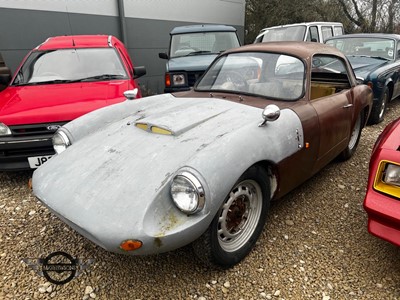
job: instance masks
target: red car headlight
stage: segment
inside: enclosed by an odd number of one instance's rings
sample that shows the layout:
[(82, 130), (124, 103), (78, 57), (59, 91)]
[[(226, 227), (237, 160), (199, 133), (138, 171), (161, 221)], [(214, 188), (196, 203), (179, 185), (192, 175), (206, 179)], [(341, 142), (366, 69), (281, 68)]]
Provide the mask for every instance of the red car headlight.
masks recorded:
[(378, 168), (374, 183), (374, 189), (383, 193), (388, 194), (395, 197), (400, 198), (400, 164), (388, 161), (381, 161)]

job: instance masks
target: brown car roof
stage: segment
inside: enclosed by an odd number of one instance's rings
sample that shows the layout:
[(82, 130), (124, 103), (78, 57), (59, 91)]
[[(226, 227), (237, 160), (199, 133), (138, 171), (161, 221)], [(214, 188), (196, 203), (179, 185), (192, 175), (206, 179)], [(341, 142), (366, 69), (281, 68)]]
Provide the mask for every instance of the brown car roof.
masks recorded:
[(311, 57), (315, 54), (330, 54), (345, 58), (344, 54), (340, 51), (334, 47), (319, 43), (313, 42), (266, 42), (262, 43), (251, 44), (237, 48), (231, 49), (226, 51), (226, 53), (255, 51), (256, 52), (260, 51), (265, 52), (274, 52), (297, 56), (306, 59)]

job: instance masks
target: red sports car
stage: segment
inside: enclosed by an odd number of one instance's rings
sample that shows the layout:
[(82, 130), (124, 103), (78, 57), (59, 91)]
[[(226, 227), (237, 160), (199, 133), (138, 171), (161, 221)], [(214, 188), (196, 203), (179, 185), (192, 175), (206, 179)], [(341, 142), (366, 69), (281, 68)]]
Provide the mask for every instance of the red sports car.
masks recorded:
[(31, 51), (22, 62), (12, 79), (10, 75), (0, 76), (0, 84), (7, 85), (6, 89), (0, 92), (0, 171), (28, 169), (33, 169), (43, 164), (54, 154), (51, 139), (55, 131), (68, 122), (89, 112), (102, 107), (124, 101), (123, 91), (139, 88), (134, 79), (145, 74), (145, 67), (133, 67), (129, 54), (123, 43), (113, 36), (101, 35), (80, 35), (78, 36), (67, 36), (51, 37)]
[(370, 162), (368, 186), (366, 195), (364, 201), (364, 207), (368, 215), (368, 230), (371, 234), (390, 242), (400, 247), (400, 151), (400, 118), (388, 125), (381, 134), (377, 140), (373, 150)]

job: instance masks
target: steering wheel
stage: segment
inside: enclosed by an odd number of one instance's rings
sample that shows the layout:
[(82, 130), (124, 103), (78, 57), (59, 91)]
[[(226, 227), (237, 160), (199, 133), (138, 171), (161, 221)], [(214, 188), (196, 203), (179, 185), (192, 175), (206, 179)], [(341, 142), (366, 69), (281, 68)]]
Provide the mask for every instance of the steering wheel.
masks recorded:
[(225, 73), (225, 81), (233, 84), (236, 90), (242, 91), (246, 90), (247, 86), (247, 82), (241, 74), (235, 71), (229, 71)]

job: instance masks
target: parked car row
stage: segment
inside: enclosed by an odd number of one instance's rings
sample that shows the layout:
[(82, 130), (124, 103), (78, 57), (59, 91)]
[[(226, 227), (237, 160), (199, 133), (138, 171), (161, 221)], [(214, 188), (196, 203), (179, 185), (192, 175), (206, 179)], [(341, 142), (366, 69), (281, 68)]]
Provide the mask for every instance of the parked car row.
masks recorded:
[[(13, 77), (0, 67), (0, 82), (11, 82), (0, 95), (0, 170), (36, 169), (32, 179), (33, 194), (62, 220), (90, 240), (109, 251), (134, 255), (154, 254), (172, 250), (191, 243), (196, 254), (207, 264), (227, 268), (239, 262), (251, 251), (263, 229), (270, 202), (277, 200), (315, 174), (335, 158), (349, 159), (356, 150), (364, 124), (382, 122), (387, 103), (399, 95), (399, 36), (378, 34), (343, 35), (332, 37), (340, 32), (332, 24), (330, 35), (323, 24), (315, 24), (319, 38), (312, 38), (313, 27), (304, 30), (302, 38), (311, 42), (278, 42), (258, 43), (241, 47), (234, 27), (218, 25), (185, 26), (172, 30), (169, 53), (159, 53), (160, 58), (167, 59), (166, 94), (142, 98), (136, 79), (146, 73), (145, 67), (134, 67), (123, 44), (113, 36), (67, 36), (50, 38), (28, 53)], [(375, 146), (370, 166), (370, 177), (364, 206), (368, 213), (370, 232), (399, 246), (400, 217), (396, 212), (400, 191), (400, 168), (398, 131), (399, 121), (386, 128)], [(266, 29), (263, 39), (270, 33)]]

